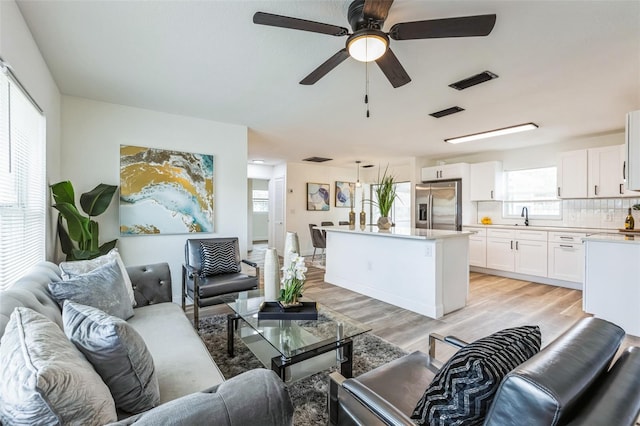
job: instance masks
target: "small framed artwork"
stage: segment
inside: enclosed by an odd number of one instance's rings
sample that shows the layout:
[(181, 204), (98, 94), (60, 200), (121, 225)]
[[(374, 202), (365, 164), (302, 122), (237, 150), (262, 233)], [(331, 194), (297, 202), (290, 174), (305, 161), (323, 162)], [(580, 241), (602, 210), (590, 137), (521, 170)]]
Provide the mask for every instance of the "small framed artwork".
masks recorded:
[(349, 182), (335, 181), (335, 206), (342, 208), (349, 208), (354, 206), (355, 198), (355, 190), (356, 186), (354, 182)]
[(307, 183), (307, 211), (328, 211), (330, 208), (330, 185), (322, 183)]

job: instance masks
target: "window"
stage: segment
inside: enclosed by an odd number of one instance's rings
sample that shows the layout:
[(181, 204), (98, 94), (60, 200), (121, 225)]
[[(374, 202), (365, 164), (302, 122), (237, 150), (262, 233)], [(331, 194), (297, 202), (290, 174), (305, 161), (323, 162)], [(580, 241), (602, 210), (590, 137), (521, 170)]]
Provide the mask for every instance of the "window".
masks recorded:
[[(8, 71), (0, 73), (0, 290), (7, 288), (28, 269), (45, 258), (45, 211), (46, 193), (45, 170), (45, 136), (44, 117)], [(0, 60), (0, 71), (4, 69)]]
[(259, 212), (268, 213), (269, 209), (268, 208), (269, 199), (268, 201), (268, 190), (256, 190), (252, 190), (253, 212)]
[(523, 207), (527, 207), (530, 218), (547, 219), (561, 219), (561, 201), (556, 199), (556, 193), (557, 171), (556, 167), (548, 167), (544, 168), (530, 169), (505, 172), (505, 200), (503, 204), (503, 216), (507, 218), (520, 217)]

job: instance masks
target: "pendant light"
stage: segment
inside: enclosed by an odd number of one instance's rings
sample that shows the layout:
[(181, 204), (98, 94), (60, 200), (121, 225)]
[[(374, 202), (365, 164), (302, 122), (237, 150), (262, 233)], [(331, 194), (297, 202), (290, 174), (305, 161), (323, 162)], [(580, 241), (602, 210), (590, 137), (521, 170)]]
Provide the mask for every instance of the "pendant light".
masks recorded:
[(355, 162), (357, 165), (357, 178), (356, 187), (361, 187), (361, 183), (359, 179), (359, 173), (360, 165), (361, 161), (360, 160), (356, 160)]

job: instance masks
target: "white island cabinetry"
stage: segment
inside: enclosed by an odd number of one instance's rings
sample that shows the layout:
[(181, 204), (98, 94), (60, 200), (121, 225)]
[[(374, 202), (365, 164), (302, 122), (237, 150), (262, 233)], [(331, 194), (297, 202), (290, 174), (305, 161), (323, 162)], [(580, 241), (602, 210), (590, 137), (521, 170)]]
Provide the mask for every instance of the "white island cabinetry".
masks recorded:
[(640, 275), (640, 236), (629, 237), (619, 234), (595, 234), (584, 239), (585, 249), (585, 276), (583, 298), (583, 308), (585, 312), (590, 313), (597, 317), (610, 321), (620, 326), (629, 334), (640, 337), (640, 283), (638, 279)]
[(321, 227), (327, 234), (326, 265), (325, 281), (435, 319), (465, 306), (468, 294), (469, 279), (468, 232), (420, 229), (394, 229), (381, 233), (374, 227), (352, 230), (345, 227)]

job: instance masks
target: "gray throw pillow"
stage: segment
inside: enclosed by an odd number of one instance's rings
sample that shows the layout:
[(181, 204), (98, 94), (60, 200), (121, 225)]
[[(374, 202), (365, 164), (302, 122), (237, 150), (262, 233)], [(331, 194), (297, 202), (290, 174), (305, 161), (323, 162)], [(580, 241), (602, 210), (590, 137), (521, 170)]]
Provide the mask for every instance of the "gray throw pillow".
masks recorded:
[(114, 260), (116, 261), (121, 271), (123, 278), (123, 285), (127, 291), (133, 307), (137, 305), (135, 300), (135, 296), (132, 283), (117, 248), (114, 248), (106, 254), (93, 259), (75, 261), (61, 262), (59, 266), (62, 272), (62, 276), (63, 280), (68, 280), (75, 276), (85, 274), (94, 270)]
[(539, 326), (523, 326), (502, 330), (473, 342), (461, 349), (449, 359), (434, 378), (417, 405), (411, 417), (419, 425), (445, 425), (449, 426), (464, 425), (482, 425), (502, 379), (513, 369), (540, 351), (541, 335)]
[(134, 315), (130, 300), (122, 283), (122, 273), (115, 260), (114, 260), (88, 273), (76, 276), (64, 281), (53, 282), (49, 284), (49, 290), (61, 305), (65, 300), (69, 300), (100, 309), (108, 314), (113, 315), (125, 320)]
[(141, 336), (126, 322), (119, 318), (109, 315), (98, 309), (69, 301), (65, 301), (63, 309), (63, 318), (64, 330), (68, 337), (85, 356), (108, 386), (115, 402), (116, 407), (129, 413), (139, 413), (155, 407), (160, 401), (159, 387), (153, 360)]
[(60, 327), (44, 316), (28, 308), (18, 307), (13, 311), (0, 343), (0, 417), (0, 423), (7, 425), (20, 424), (40, 424), (55, 425), (66, 424), (89, 425), (102, 425), (117, 420), (114, 402), (108, 389), (91, 365), (66, 337)]

